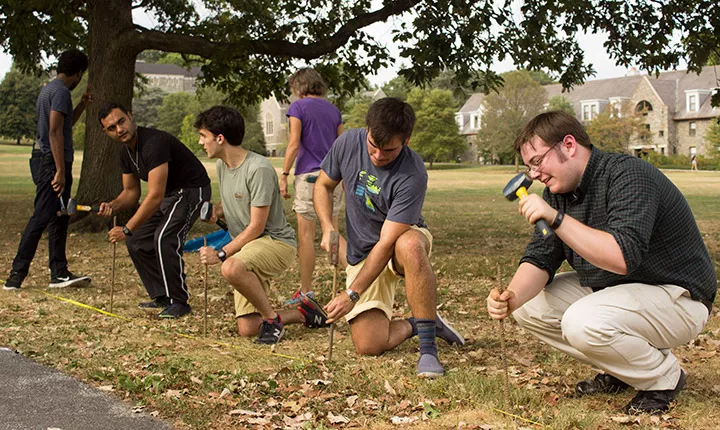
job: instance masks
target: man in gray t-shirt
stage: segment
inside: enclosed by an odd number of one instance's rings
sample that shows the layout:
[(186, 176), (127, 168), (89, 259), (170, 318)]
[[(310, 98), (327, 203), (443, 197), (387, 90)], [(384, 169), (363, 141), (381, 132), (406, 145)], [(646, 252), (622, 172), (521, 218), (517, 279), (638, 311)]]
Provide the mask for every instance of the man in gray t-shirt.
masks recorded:
[[(419, 335), (420, 355), (417, 371), (419, 377), (437, 377), (445, 374), (437, 356), (436, 335), (450, 344), (463, 344), (465, 340), (436, 313), (436, 282), (429, 258), (433, 239), (425, 224), (421, 212), (427, 187), (428, 176), (422, 158), (407, 146), (416, 120), (414, 113), (409, 105), (397, 99), (385, 98), (371, 104), (366, 119), (367, 128), (350, 130), (339, 137), (321, 164), (322, 170), (316, 183), (313, 201), (323, 232), (322, 247), (329, 252), (331, 233), (335, 231), (332, 221), (332, 197), (334, 189), (344, 180), (346, 191), (347, 257), (347, 290), (334, 298), (326, 307), (330, 323), (344, 316), (349, 323), (355, 350), (362, 354), (377, 355), (394, 348), (408, 338)], [(413, 318), (391, 321), (395, 290), (403, 277), (406, 284), (406, 293)]]
[(36, 187), (36, 194), (34, 202), (34, 211), (22, 235), (9, 277), (4, 286), (3, 290), (18, 290), (26, 276), (43, 232), (47, 227), (49, 244), (49, 266), (51, 275), (49, 287), (54, 288), (87, 285), (90, 281), (90, 277), (73, 275), (68, 269), (68, 263), (65, 250), (67, 237), (68, 223), (68, 216), (58, 216), (58, 212), (61, 208), (61, 200), (68, 201), (71, 191), (73, 154), (72, 127), (83, 112), (87, 104), (92, 102), (92, 94), (89, 90), (83, 95), (80, 103), (73, 110), (71, 92), (80, 82), (88, 66), (88, 57), (78, 50), (72, 49), (62, 53), (58, 59), (57, 77), (42, 89), (37, 101), (37, 140), (33, 148), (30, 163), (31, 174)]
[(284, 324), (303, 323), (310, 328), (327, 327), (325, 312), (310, 297), (302, 296), (302, 300), (297, 309), (275, 311), (269, 301), (267, 295), (270, 280), (286, 271), (294, 261), (296, 254), (295, 232), (285, 218), (277, 175), (274, 168), (266, 158), (242, 148), (241, 144), (244, 136), (244, 120), (237, 110), (222, 106), (216, 106), (199, 114), (195, 125), (199, 131), (201, 144), (210, 158), (217, 158), (217, 167), (220, 184), (221, 205), (214, 207), (212, 216), (207, 222), (214, 223), (219, 218), (224, 218), (233, 240), (218, 251), (206, 246), (200, 249), (201, 262), (211, 265), (221, 263), (221, 274), (235, 290), (235, 311), (239, 335), (248, 337), (257, 335), (256, 343), (273, 344), (279, 342), (285, 332)]

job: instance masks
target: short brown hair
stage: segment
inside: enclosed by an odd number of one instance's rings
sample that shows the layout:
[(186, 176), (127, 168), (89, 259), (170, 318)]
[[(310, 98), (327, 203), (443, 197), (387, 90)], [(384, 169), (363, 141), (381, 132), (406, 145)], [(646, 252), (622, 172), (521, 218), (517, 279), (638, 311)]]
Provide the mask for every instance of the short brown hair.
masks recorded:
[(366, 125), (372, 135), (376, 147), (383, 148), (394, 137), (399, 137), (403, 144), (409, 139), (412, 133), (416, 119), (413, 108), (408, 104), (397, 98), (382, 98), (371, 104), (366, 115)]
[(514, 148), (517, 153), (520, 153), (522, 146), (531, 141), (533, 137), (537, 136), (543, 140), (549, 146), (561, 141), (568, 135), (572, 135), (579, 144), (589, 148), (591, 145), (590, 139), (582, 124), (572, 115), (564, 111), (556, 110), (546, 112), (539, 114), (529, 121), (515, 141)]
[(303, 68), (294, 73), (289, 79), (289, 85), (292, 92), (299, 96), (313, 95), (318, 96), (325, 96), (327, 93), (327, 86), (321, 75), (318, 72), (311, 68)]

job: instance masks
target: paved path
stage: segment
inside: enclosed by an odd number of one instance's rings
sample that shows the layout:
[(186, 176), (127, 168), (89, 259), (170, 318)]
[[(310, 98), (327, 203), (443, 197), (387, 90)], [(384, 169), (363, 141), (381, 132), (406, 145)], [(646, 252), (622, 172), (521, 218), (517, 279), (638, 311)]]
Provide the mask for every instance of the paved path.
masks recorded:
[(0, 348), (0, 430), (88, 430), (92, 429), (115, 430), (171, 430), (170, 426), (161, 421), (146, 415), (134, 413), (128, 406), (111, 396), (78, 381), (54, 369), (36, 363), (6, 348)]

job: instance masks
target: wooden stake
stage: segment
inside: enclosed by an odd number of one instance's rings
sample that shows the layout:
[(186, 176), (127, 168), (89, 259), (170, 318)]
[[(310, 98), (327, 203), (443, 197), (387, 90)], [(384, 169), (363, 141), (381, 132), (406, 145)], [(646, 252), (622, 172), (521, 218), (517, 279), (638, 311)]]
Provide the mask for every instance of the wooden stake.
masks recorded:
[[(508, 370), (506, 346), (505, 339), (506, 336), (505, 332), (504, 319), (499, 320), (500, 332), (500, 337), (502, 360), (504, 371), (504, 396), (503, 401), (504, 407), (509, 407), (510, 404), (509, 399), (509, 374)], [(500, 264), (497, 265), (497, 288), (501, 295), (504, 289)]]
[[(111, 314), (113, 312), (114, 292), (115, 281), (116, 263), (116, 242), (112, 242), (112, 264), (111, 281), (110, 304), (109, 310)], [(117, 227), (117, 218), (115, 215), (113, 218), (113, 228)]]
[[(204, 292), (204, 321), (203, 336), (207, 337), (207, 320), (208, 298), (208, 289), (207, 285), (208, 269), (208, 265), (204, 263), (204, 274), (203, 278)], [(204, 246), (207, 246), (207, 237), (204, 237)]]
[[(337, 283), (339, 264), (339, 234), (336, 232), (332, 232), (330, 238), (330, 262), (333, 267), (332, 299), (337, 295)], [(328, 361), (332, 361), (335, 321), (330, 326)]]

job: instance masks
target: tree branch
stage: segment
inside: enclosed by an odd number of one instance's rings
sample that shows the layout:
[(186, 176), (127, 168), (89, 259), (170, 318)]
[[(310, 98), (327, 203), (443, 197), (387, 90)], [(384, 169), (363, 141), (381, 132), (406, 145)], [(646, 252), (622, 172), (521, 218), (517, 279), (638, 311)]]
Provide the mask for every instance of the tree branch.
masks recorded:
[(336, 33), (326, 39), (307, 44), (294, 43), (283, 40), (243, 40), (231, 43), (215, 42), (201, 37), (175, 34), (151, 30), (136, 31), (131, 33), (126, 33), (120, 43), (126, 43), (138, 52), (147, 49), (153, 49), (184, 54), (191, 54), (200, 56), (204, 58), (212, 58), (218, 51), (229, 52), (238, 52), (237, 56), (245, 56), (249, 54), (260, 54), (308, 59), (314, 59), (333, 52), (344, 45), (350, 37), (360, 29), (376, 22), (384, 21), (391, 16), (400, 14), (409, 10), (423, 0), (399, 0), (390, 3), (381, 9), (360, 15), (352, 19), (338, 29)]

